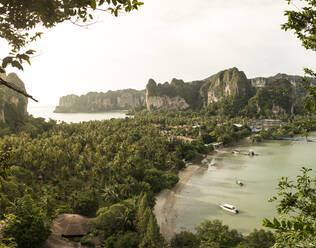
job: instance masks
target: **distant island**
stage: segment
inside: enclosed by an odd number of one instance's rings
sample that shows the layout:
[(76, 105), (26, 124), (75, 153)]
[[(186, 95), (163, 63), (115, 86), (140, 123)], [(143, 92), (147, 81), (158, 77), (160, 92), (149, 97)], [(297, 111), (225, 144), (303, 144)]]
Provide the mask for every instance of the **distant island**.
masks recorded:
[[(190, 82), (185, 82), (180, 79), (172, 79), (170, 83), (157, 84), (153, 79), (149, 79), (146, 89), (141, 91), (130, 89), (111, 91), (104, 93), (91, 92), (85, 95), (80, 96), (74, 95), (69, 95), (61, 97), (59, 103), (55, 110), (56, 113), (100, 112), (119, 110), (129, 110), (141, 105), (146, 106), (149, 111), (160, 109), (173, 110), (184, 110), (189, 109), (196, 110), (200, 110), (206, 107), (217, 114), (232, 115), (241, 115), (254, 116), (259, 115), (270, 116), (273, 114), (300, 114), (304, 111), (302, 98), (306, 95), (306, 90), (301, 86), (307, 83), (303, 81), (303, 77), (284, 74), (280, 74), (270, 77), (260, 77), (248, 79), (244, 72), (234, 67), (220, 72), (209, 77), (203, 80), (198, 80)], [(316, 83), (315, 80), (310, 79), (312, 83)]]
[(145, 90), (124, 89), (124, 90), (113, 91), (109, 91), (105, 93), (90, 92), (85, 95), (78, 96), (76, 95), (69, 95), (61, 97), (59, 101), (59, 106), (57, 106), (54, 112), (57, 113), (80, 113), (78, 112), (87, 113), (104, 112), (108, 111), (121, 110), (128, 110), (137, 106), (145, 104)]

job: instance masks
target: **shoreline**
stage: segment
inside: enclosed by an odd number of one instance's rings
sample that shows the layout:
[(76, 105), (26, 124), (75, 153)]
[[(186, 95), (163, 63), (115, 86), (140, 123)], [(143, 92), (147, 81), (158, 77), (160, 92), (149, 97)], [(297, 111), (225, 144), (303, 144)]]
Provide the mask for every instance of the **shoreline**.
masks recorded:
[[(201, 170), (206, 170), (201, 163), (194, 163), (186, 166), (183, 170), (178, 173), (179, 181), (172, 189), (165, 189), (160, 192), (156, 197), (156, 203), (154, 209), (154, 213), (156, 217), (162, 236), (168, 241), (170, 241), (176, 232), (176, 225), (177, 211), (174, 207), (176, 200), (177, 195), (180, 193), (192, 177), (196, 173)], [(227, 152), (234, 147), (238, 145), (244, 144), (249, 142), (249, 137), (246, 137), (237, 142), (226, 147), (221, 148), (213, 151), (206, 155), (205, 157), (211, 157), (219, 153)]]
[(179, 182), (171, 189), (165, 189), (159, 193), (156, 197), (156, 203), (154, 209), (154, 213), (156, 217), (158, 225), (159, 225), (161, 233), (165, 239), (169, 241), (173, 236), (175, 232), (175, 227), (176, 225), (175, 220), (177, 216), (176, 210), (174, 207), (176, 200), (176, 196), (180, 193), (191, 178), (196, 172), (204, 168), (200, 165), (196, 164), (192, 164), (187, 166), (187, 167), (179, 172)]

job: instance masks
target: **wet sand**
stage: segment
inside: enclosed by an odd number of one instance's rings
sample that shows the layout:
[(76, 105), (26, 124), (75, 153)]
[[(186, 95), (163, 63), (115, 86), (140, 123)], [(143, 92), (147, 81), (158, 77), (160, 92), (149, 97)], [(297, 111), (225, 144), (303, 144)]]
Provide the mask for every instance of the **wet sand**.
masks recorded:
[(177, 212), (174, 207), (176, 200), (177, 195), (181, 192), (190, 179), (198, 170), (205, 169), (200, 165), (193, 164), (188, 166), (183, 170), (179, 172), (179, 181), (175, 187), (171, 190), (167, 189), (164, 190), (156, 196), (156, 204), (154, 210), (161, 233), (166, 240), (170, 240), (173, 236), (175, 231), (176, 226), (175, 221), (177, 217)]

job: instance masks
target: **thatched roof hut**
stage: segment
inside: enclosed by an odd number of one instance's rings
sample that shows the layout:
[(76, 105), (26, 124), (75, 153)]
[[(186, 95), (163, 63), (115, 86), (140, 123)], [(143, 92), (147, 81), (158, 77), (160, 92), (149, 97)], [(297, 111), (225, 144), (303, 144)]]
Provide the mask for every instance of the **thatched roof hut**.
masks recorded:
[[(90, 228), (88, 224), (88, 220), (93, 220), (93, 218), (88, 218), (80, 215), (74, 214), (61, 214), (53, 221), (51, 229), (51, 234), (44, 244), (43, 248), (68, 248), (75, 247), (71, 243), (62, 239), (62, 237), (70, 238), (79, 237), (86, 235), (90, 232)], [(83, 245), (79, 247), (84, 247)]]

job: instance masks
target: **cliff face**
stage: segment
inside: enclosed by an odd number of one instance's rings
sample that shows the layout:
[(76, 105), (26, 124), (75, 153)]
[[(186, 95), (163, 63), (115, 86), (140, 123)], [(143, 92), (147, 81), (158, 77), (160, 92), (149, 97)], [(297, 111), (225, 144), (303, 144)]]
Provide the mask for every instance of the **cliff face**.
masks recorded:
[(224, 98), (233, 96), (241, 98), (247, 97), (251, 94), (252, 88), (251, 84), (244, 73), (245, 72), (239, 71), (236, 67), (231, 69), (225, 70), (220, 72), (211, 78), (209, 84), (207, 101), (207, 105), (218, 102)]
[(171, 97), (165, 96), (150, 96), (146, 95), (146, 101), (147, 109), (151, 111), (157, 109), (161, 109), (180, 110), (184, 110), (189, 108), (189, 106), (187, 102), (182, 98), (178, 96), (170, 98)]
[[(244, 113), (251, 113), (254, 115), (260, 114), (265, 115), (291, 113), (302, 113), (303, 109), (303, 99), (306, 94), (305, 90), (300, 86), (304, 83), (301, 76), (294, 76), (283, 74), (278, 74), (272, 77), (260, 77), (252, 79), (247, 79), (246, 74), (236, 68), (232, 68), (227, 70), (222, 71), (203, 80), (186, 83), (182, 80), (174, 79), (170, 83), (158, 84), (151, 78), (146, 87), (146, 101), (147, 109), (151, 111), (156, 109), (184, 110), (189, 108), (194, 109), (199, 109), (210, 106), (212, 111), (220, 111), (221, 114), (231, 114), (240, 111)], [(313, 79), (311, 83), (316, 83)]]
[[(305, 84), (305, 82), (301, 79), (304, 79), (300, 76), (290, 75), (279, 73), (274, 76), (270, 77), (259, 77), (251, 79), (250, 80), (253, 87), (260, 88), (264, 87), (270, 83), (270, 82), (284, 79), (289, 81), (290, 82), (292, 86), (296, 87), (300, 87), (300, 86)], [(315, 84), (316, 82), (316, 80), (311, 78), (308, 78), (310, 82)]]
[(100, 112), (116, 110), (127, 110), (139, 105), (145, 105), (145, 92), (131, 89), (127, 89), (125, 90), (113, 91), (109, 91), (106, 93), (101, 93), (91, 92), (85, 95), (80, 96), (74, 95), (70, 95), (61, 97), (59, 103), (54, 112), (59, 113), (64, 113), (87, 112)]
[[(0, 86), (0, 123), (10, 125), (14, 125), (15, 123), (23, 121), (27, 114), (27, 106), (28, 102), (27, 98), (4, 86)], [(10, 73), (9, 75), (1, 74), (0, 76), (5, 80), (13, 84), (19, 88), (25, 91), (25, 86), (21, 79), (14, 73)]]
[(203, 100), (199, 92), (200, 87), (206, 82), (202, 81), (197, 81), (186, 83), (182, 80), (176, 79), (172, 79), (171, 83), (158, 84), (152, 79), (150, 79), (146, 87), (146, 104), (148, 110), (161, 109), (184, 110), (189, 108), (194, 109), (200, 109), (203, 105)]

